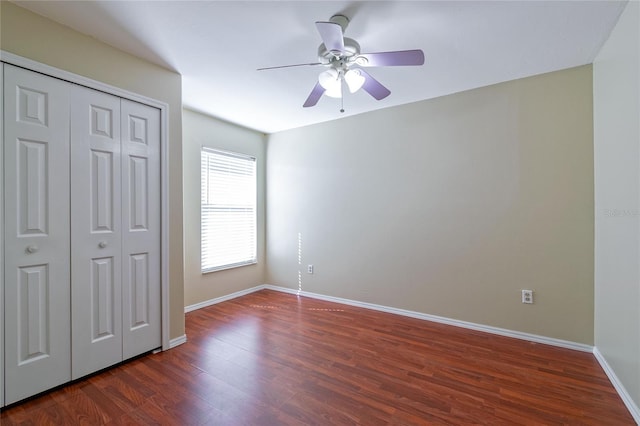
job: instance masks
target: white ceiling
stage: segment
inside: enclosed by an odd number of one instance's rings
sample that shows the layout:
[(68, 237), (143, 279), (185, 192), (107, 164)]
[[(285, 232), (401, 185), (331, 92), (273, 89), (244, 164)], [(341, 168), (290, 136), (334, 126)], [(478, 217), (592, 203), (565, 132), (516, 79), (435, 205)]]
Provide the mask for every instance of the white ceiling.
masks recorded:
[[(626, 1), (572, 1), (354, 1), (255, 1), (15, 1), (21, 6), (59, 22), (132, 54), (182, 74), (184, 106), (250, 128), (270, 133), (388, 107), (422, 100), (523, 77), (591, 63), (624, 9)], [(313, 22), (327, 20), (337, 12), (352, 19), (344, 35), (359, 41), (363, 53), (422, 48), (426, 56), (425, 66), (409, 67), (368, 68), (368, 72), (392, 91), (390, 97), (377, 101), (363, 91), (345, 95), (344, 102), (345, 113), (340, 114), (340, 100), (323, 96), (314, 108), (301, 108), (323, 67), (300, 67), (256, 72), (259, 67), (315, 62), (317, 49), (321, 42)]]

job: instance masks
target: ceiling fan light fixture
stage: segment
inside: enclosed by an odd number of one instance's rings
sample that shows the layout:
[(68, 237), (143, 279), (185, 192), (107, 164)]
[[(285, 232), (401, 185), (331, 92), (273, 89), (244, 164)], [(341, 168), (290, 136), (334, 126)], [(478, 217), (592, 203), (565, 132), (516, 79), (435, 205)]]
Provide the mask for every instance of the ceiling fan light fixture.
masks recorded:
[(338, 84), (329, 89), (326, 89), (325, 94), (326, 95), (333, 98), (342, 98), (342, 89), (341, 84)]
[(335, 69), (332, 68), (321, 73), (320, 74), (318, 79), (320, 84), (325, 90), (325, 94), (330, 97), (337, 98), (342, 98), (342, 90), (341, 77), (339, 72)]
[(346, 72), (344, 78), (351, 93), (355, 93), (362, 87), (365, 82), (365, 77), (361, 74), (359, 70), (355, 69), (354, 70), (350, 70)]

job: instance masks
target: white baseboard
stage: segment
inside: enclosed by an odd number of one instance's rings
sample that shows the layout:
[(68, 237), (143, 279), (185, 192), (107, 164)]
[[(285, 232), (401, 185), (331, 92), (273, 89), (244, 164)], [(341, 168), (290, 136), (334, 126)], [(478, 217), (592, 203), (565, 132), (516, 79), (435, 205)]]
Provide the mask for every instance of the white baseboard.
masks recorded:
[(313, 293), (282, 287), (267, 284), (260, 287), (268, 289), (333, 302), (375, 310), (434, 322), (465, 328), (518, 339), (586, 352), (593, 352), (593, 347), (589, 345), (548, 337), (505, 329), (448, 318), (417, 312), (364, 302)]
[(640, 408), (633, 400), (609, 364), (606, 359), (598, 349), (597, 347), (594, 347), (593, 354), (601, 366), (611, 382), (627, 408), (638, 425), (640, 425)]
[[(603, 356), (596, 347), (580, 343), (495, 327), (407, 310), (314, 293), (267, 284), (263, 284), (255, 287), (185, 307), (185, 313), (216, 304), (258, 291), (266, 289), (343, 304), (375, 310), (464, 328), (538, 343), (585, 352), (593, 353), (607, 375), (636, 422), (640, 425), (640, 410), (617, 377)], [(187, 341), (186, 336), (171, 340), (171, 348)]]
[(187, 313), (199, 309), (223, 302), (255, 292), (264, 289), (265, 285), (264, 284), (258, 286), (236, 292), (223, 296), (207, 300), (202, 302), (187, 306), (184, 308), (184, 312)]
[(261, 290), (266, 289), (348, 305), (359, 307), (405, 316), (484, 332), (539, 343), (586, 352), (593, 352), (594, 348), (589, 345), (548, 337), (469, 322), (412, 311), (364, 302), (324, 295), (283, 287), (267, 284), (264, 284), (185, 307), (185, 313), (229, 300)]
[(183, 335), (176, 338), (170, 340), (169, 347), (169, 349), (176, 347), (182, 344), (186, 343), (187, 339), (186, 334), (183, 334)]

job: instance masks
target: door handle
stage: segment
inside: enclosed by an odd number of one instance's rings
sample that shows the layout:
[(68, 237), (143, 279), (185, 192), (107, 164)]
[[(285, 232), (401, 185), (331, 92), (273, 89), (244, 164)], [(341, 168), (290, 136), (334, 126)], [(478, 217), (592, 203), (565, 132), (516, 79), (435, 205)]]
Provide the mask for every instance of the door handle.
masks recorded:
[(30, 254), (34, 253), (38, 251), (38, 247), (35, 245), (30, 245), (26, 247), (26, 252)]
[(107, 242), (105, 241), (100, 241), (98, 245), (100, 249), (101, 248), (106, 248), (107, 246)]

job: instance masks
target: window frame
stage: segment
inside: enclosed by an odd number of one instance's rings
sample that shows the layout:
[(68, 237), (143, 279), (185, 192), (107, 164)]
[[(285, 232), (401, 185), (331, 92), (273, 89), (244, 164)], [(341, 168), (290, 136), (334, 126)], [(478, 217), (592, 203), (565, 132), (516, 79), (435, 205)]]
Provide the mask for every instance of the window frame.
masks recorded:
[[(253, 265), (258, 263), (258, 216), (258, 162), (256, 157), (252, 155), (209, 147), (202, 145), (200, 152), (200, 180), (201, 184), (200, 215), (200, 269), (202, 274), (232, 269), (244, 266)], [(221, 264), (216, 266), (204, 268), (205, 253), (204, 240), (205, 242), (204, 221), (204, 215), (203, 184), (205, 180), (204, 173), (209, 171), (203, 167), (204, 154), (210, 154), (234, 158), (253, 162), (253, 222), (252, 226), (253, 234), (253, 258), (231, 263)]]

